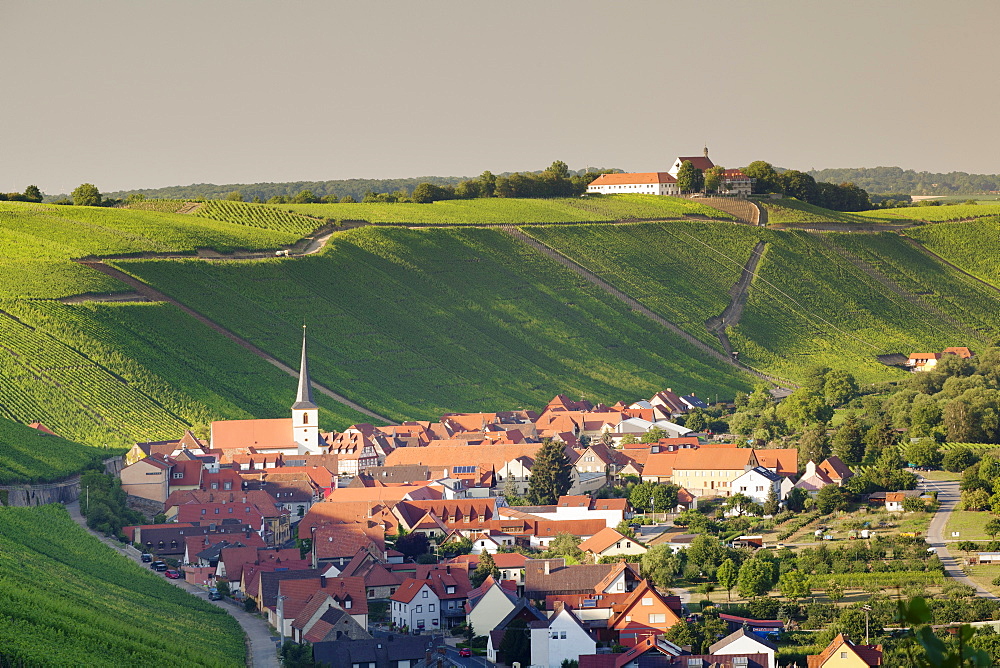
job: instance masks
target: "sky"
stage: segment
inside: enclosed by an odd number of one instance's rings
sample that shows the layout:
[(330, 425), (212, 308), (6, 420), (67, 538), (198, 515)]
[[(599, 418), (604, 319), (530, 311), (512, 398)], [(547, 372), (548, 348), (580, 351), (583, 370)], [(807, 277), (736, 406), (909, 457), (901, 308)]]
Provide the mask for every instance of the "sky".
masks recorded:
[(0, 58), (7, 76), (0, 98), (0, 192), (21, 191), (31, 183), (50, 194), (66, 193), (85, 181), (105, 192), (178, 185), (477, 175), (484, 171), (531, 171), (561, 160), (576, 170), (587, 166), (664, 172), (678, 155), (698, 155), (706, 144), (715, 163), (737, 168), (757, 159), (791, 169), (891, 166), (930, 172), (1000, 173), (1000, 41), (992, 34), (1000, 19), (1000, 2), (993, 0), (926, 1), (782, 0), (696, 2), (671, 0), (341, 1), (282, 0), (1, 0), (0, 5)]

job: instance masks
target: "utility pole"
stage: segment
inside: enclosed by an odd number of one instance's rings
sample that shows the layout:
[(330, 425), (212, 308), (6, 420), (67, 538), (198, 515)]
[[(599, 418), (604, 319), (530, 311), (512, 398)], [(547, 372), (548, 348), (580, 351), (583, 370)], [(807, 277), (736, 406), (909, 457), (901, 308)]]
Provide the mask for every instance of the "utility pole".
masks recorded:
[(865, 645), (870, 644), (869, 633), (869, 616), (872, 609), (871, 606), (866, 604), (862, 608), (865, 612), (866, 624), (866, 628)]

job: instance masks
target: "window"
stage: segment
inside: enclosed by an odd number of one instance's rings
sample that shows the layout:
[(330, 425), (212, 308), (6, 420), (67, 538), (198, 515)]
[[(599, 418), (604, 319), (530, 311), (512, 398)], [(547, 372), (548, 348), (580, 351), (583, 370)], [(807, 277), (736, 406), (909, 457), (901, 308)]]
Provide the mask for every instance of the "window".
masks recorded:
[(847, 653), (846, 651), (842, 651), (840, 654), (840, 658), (842, 659), (846, 659), (847, 657)]
[(434, 612), (436, 611), (436, 607), (435, 604), (429, 604), (428, 607), (428, 612)]
[(427, 598), (428, 596), (428, 592), (426, 589), (422, 591), (422, 596), (423, 598)]
[(223, 489), (226, 490), (231, 490), (232, 486), (232, 482), (226, 481), (223, 485)]
[(344, 609), (351, 609), (352, 607), (352, 599), (348, 598), (344, 600)]
[(218, 482), (212, 482), (211, 485), (211, 489), (218, 489)]
[(455, 586), (450, 585), (446, 587), (446, 593), (449, 594), (454, 594), (455, 592)]
[(173, 479), (183, 479), (184, 475), (183, 472), (174, 472), (172, 475)]
[(649, 613), (649, 623), (654, 624), (660, 624), (665, 623), (666, 619), (665, 613)]
[(566, 636), (566, 631), (560, 631), (560, 639), (566, 639), (567, 635)]
[(653, 602), (652, 598), (648, 597), (642, 599), (642, 605), (645, 606), (652, 606)]
[(550, 639), (558, 639), (559, 632), (555, 631), (550, 631), (549, 635)]
[(418, 613), (422, 613), (423, 609), (422, 611), (423, 606), (421, 605), (417, 605), (415, 609), (415, 612)]

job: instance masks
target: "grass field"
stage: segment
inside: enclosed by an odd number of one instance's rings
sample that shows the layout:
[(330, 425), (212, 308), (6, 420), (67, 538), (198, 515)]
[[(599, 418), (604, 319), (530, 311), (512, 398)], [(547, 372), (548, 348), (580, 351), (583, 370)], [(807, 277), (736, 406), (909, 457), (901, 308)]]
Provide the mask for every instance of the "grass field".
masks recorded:
[(896, 209), (883, 209), (861, 212), (854, 215), (867, 219), (883, 222), (894, 220), (902, 221), (943, 222), (958, 221), (989, 216), (1000, 215), (1000, 204), (991, 202), (975, 205), (961, 204), (942, 206), (905, 207)]
[(316, 380), (392, 418), (438, 418), (443, 412), (525, 406), (539, 408), (558, 392), (609, 402), (635, 400), (667, 386), (722, 397), (753, 384), (750, 379), (701, 353), (682, 340), (533, 249), (498, 231), (469, 228), (413, 231), (395, 228), (363, 228), (336, 235), (324, 253), (290, 261), (270, 260), (251, 264), (180, 262), (119, 262), (122, 267), (287, 361), (297, 360), (299, 342), (286, 334), (305, 320), (309, 325), (313, 357), (310, 367)]
[(724, 220), (735, 220), (732, 215), (688, 199), (647, 195), (609, 195), (599, 197), (538, 199), (500, 199), (448, 200), (425, 204), (314, 204), (274, 205), (289, 211), (337, 221), (358, 220), (376, 223), (391, 223), (415, 225), (483, 225), (590, 222), (608, 222), (626, 219), (679, 219), (691, 215), (704, 216)]
[[(970, 540), (974, 541), (991, 540), (984, 530), (985, 525), (994, 517), (988, 512), (955, 510), (951, 514), (944, 530), (944, 539)], [(960, 536), (953, 536), (953, 532), (959, 532)], [(956, 549), (955, 554), (960, 554)]]
[(0, 508), (0, 664), (15, 666), (242, 666), (245, 658), (244, 635), (237, 621), (225, 611), (186, 593), (156, 574), (116, 554), (74, 523), (62, 506), (53, 505), (29, 508)]

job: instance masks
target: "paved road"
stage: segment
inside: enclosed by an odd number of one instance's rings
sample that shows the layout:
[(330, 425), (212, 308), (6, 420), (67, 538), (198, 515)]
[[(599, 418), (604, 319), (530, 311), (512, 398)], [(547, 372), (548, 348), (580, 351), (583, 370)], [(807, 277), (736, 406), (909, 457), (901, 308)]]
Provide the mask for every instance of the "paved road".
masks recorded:
[[(250, 642), (246, 664), (251, 668), (280, 668), (277, 652), (277, 636), (272, 635), (271, 627), (260, 617), (247, 613), (240, 607), (229, 601), (208, 601), (223, 609), (234, 617), (240, 624)], [(78, 501), (65, 506), (74, 520), (120, 555), (142, 565), (140, 558), (124, 549), (121, 543), (87, 528), (85, 518), (81, 515)], [(200, 598), (207, 600), (207, 591), (202, 587), (190, 584), (182, 580), (165, 580)]]
[(939, 504), (938, 510), (930, 523), (927, 538), (928, 544), (935, 549), (944, 566), (946, 576), (976, 589), (978, 596), (995, 600), (1000, 599), (972, 580), (965, 575), (960, 564), (951, 554), (947, 547), (944, 535), (944, 529), (950, 516), (960, 499), (959, 483), (955, 481), (934, 481), (920, 478), (918, 486), (921, 490), (936, 491)]

